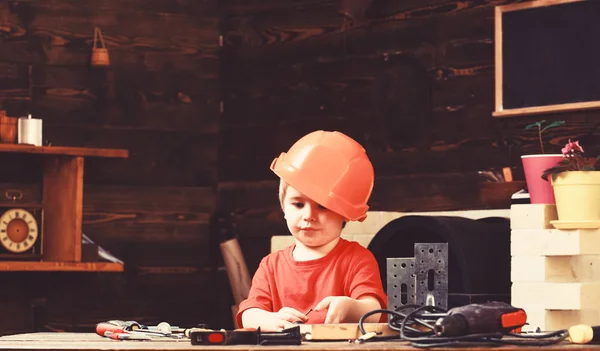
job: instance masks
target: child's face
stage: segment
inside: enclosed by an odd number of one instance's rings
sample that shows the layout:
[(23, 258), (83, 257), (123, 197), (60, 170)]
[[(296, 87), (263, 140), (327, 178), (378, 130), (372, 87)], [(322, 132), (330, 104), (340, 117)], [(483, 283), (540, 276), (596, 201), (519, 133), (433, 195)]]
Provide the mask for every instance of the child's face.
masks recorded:
[(304, 245), (315, 248), (325, 245), (336, 239), (340, 236), (342, 227), (344, 220), (343, 216), (331, 211), (315, 202), (292, 187), (288, 186), (283, 202), (283, 209), (288, 228), (293, 236)]

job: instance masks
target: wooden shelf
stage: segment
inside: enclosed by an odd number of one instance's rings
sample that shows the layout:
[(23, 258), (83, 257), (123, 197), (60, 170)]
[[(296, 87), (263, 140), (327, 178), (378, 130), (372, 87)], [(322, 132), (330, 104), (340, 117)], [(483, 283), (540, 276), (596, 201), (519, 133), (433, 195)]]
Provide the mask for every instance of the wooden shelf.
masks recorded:
[(28, 261), (0, 261), (0, 271), (68, 271), (91, 272), (123, 272), (124, 266), (118, 263), (104, 262), (44, 262), (34, 261), (36, 262)]
[(11, 153), (36, 154), (49, 155), (59, 155), (81, 157), (94, 157), (117, 158), (126, 158), (130, 155), (127, 149), (113, 149), (91, 148), (76, 147), (54, 146), (41, 146), (39, 147), (31, 145), (13, 144), (0, 144), (0, 152)]
[[(82, 230), (84, 157), (128, 158), (129, 154), (128, 150), (122, 149), (108, 149), (73, 147), (49, 146), (36, 147), (31, 145), (9, 144), (0, 144), (0, 153), (33, 154), (42, 155), (35, 162), (41, 161), (42, 166), (41, 195), (41, 223), (37, 223), (41, 231), (41, 238), (36, 243), (39, 247), (34, 251), (42, 253), (41, 261), (13, 260), (9, 258), (5, 261), (0, 260), (0, 271), (61, 271), (84, 272), (123, 272), (123, 264), (100, 262), (82, 262)], [(34, 207), (39, 208), (39, 203)], [(6, 205), (5, 201), (1, 204)]]
[[(7, 200), (1, 199), (0, 202), (0, 207), (6, 208), (10, 207), (11, 208), (18, 208), (37, 209), (43, 209), (43, 204), (35, 202), (16, 202), (11, 200)], [(1, 191), (0, 193), (0, 197), (2, 195)]]

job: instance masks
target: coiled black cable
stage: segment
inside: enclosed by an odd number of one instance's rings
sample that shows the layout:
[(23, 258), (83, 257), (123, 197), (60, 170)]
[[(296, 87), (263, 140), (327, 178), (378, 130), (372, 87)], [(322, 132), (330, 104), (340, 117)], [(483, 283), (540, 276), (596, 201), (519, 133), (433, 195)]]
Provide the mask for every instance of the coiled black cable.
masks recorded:
[[(374, 314), (383, 313), (388, 314), (388, 324), (391, 329), (399, 332), (399, 336), (384, 337), (380, 336), (370, 339), (371, 341), (382, 340), (392, 340), (397, 339), (411, 342), (412, 346), (420, 348), (445, 347), (494, 346), (509, 345), (532, 346), (545, 346), (560, 343), (568, 337), (568, 330), (559, 330), (554, 332), (530, 334), (504, 333), (486, 333), (470, 334), (462, 336), (444, 337), (435, 335), (433, 324), (441, 315), (446, 315), (447, 311), (438, 307), (432, 306), (404, 305), (395, 310), (379, 309), (371, 311), (363, 315), (358, 322), (360, 331), (363, 335), (367, 333), (363, 325), (366, 318)], [(413, 309), (408, 313), (403, 313), (403, 311)]]

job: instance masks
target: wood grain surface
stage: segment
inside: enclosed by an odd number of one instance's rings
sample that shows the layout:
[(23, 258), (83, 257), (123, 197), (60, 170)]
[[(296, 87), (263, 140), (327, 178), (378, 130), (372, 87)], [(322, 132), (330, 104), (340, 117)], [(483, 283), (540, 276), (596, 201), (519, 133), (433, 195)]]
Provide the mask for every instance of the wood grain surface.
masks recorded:
[[(0, 349), (56, 350), (212, 350), (262, 350), (266, 346), (248, 345), (226, 345), (204, 346), (191, 345), (189, 339), (164, 341), (119, 341), (113, 340), (89, 333), (34, 333), (0, 337)], [(316, 351), (339, 350), (399, 351), (416, 350), (408, 342), (400, 341), (367, 342), (362, 344), (347, 343), (347, 341), (310, 342), (305, 341), (300, 345), (277, 346), (277, 345), (268, 346), (269, 350), (285, 351), (292, 350), (309, 350)], [(568, 350), (591, 350), (600, 349), (599, 345), (576, 345), (564, 342), (557, 345), (536, 347), (535, 349), (541, 351)], [(524, 347), (511, 346), (491, 347), (475, 346), (466, 348), (437, 348), (441, 350), (492, 350), (513, 351), (526, 350)]]

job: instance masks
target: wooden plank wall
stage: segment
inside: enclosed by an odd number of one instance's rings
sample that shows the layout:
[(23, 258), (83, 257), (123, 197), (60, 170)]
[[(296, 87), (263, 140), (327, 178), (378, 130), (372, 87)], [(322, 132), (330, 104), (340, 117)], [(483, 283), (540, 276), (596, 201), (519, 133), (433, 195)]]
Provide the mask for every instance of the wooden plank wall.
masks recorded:
[[(69, 273), (1, 272), (0, 315), (12, 317), (0, 320), (0, 334), (45, 330), (92, 331), (96, 322), (111, 319), (136, 320), (149, 324), (164, 321), (184, 326), (206, 323), (228, 326), (230, 322), (228, 287), (225, 272), (219, 268), (218, 246), (211, 239), (208, 229), (209, 220), (216, 207), (219, 107), (220, 103), (219, 56), (220, 17), (217, 0), (106, 0), (90, 1), (68, 0), (42, 0), (38, 1), (0, 1), (0, 101), (11, 117), (29, 114), (44, 120), (44, 142), (58, 145), (122, 148), (129, 149), (130, 158), (125, 160), (86, 159), (83, 232), (126, 263), (125, 273)], [(3, 164), (0, 182), (34, 182), (39, 179), (32, 158), (1, 154)], [(110, 66), (106, 68), (89, 67), (95, 25), (101, 27), (110, 55)]]
[(569, 137), (578, 138), (591, 148), (598, 144), (598, 111), (499, 119), (491, 116), (494, 106), (494, 7), (523, 1), (385, 0), (226, 0), (225, 36), (222, 58), (225, 111), (221, 123), (219, 170), (219, 199), (236, 214), (251, 269), (256, 268), (259, 258), (269, 252), (269, 237), (287, 233), (276, 196), (277, 180), (268, 168), (272, 160), (301, 136), (315, 129), (341, 130), (364, 144), (374, 164), (376, 179), (371, 205), (372, 210), (413, 211), (508, 208), (510, 195), (524, 184), (481, 183), (477, 171), (513, 167), (517, 179), (524, 179), (520, 170), (520, 154), (539, 153), (535, 132), (523, 130), (527, 124), (540, 120), (568, 119), (566, 126), (545, 134), (556, 153)]

